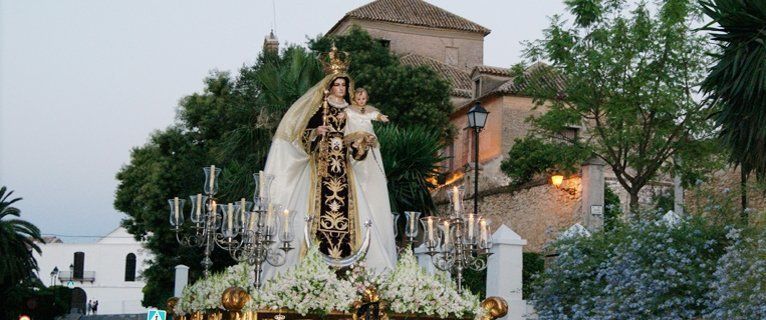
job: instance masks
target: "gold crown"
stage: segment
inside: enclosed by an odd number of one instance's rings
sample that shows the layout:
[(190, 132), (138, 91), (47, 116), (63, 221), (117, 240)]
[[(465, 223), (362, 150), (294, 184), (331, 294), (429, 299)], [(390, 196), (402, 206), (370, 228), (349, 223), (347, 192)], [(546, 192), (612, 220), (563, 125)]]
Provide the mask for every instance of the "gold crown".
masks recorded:
[(331, 50), (329, 53), (322, 54), (320, 58), (324, 70), (327, 75), (344, 73), (347, 71), (350, 60), (350, 54), (345, 51), (339, 51), (333, 42)]

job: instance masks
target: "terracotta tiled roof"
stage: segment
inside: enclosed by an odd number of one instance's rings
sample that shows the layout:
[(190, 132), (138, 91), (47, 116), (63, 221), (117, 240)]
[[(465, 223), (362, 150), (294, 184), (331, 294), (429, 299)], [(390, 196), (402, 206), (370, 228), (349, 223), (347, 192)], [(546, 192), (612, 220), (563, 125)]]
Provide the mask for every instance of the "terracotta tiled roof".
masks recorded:
[(473, 74), (478, 72), (478, 73), (495, 75), (500, 76), (510, 76), (510, 70), (511, 69), (492, 66), (484, 65), (478, 65), (473, 68), (472, 73)]
[(365, 20), (383, 21), (411, 25), (458, 30), (481, 33), (485, 36), (489, 34), (491, 30), (478, 24), (431, 4), (421, 0), (376, 0), (366, 5), (362, 6), (347, 13), (336, 25), (332, 27), (328, 33), (332, 33), (335, 28), (344, 20), (349, 17)]
[(465, 70), (461, 68), (446, 64), (431, 58), (411, 53), (400, 58), (400, 60), (403, 64), (413, 66), (419, 66), (424, 65), (431, 68), (441, 75), (452, 84), (452, 95), (471, 98), (472, 83), (470, 78), (470, 74)]
[[(491, 93), (516, 94), (525, 89), (527, 84), (525, 80), (515, 84), (513, 78), (494, 89)], [(559, 91), (563, 91), (565, 88), (565, 79), (561, 74), (548, 73), (541, 79), (547, 85), (555, 88)], [(540, 62), (538, 62), (526, 68), (524, 80), (528, 79), (529, 75), (538, 68), (548, 68), (547, 64)]]
[[(502, 95), (506, 94), (515, 95), (521, 95), (527, 84), (526, 80), (533, 71), (537, 68), (544, 67), (549, 67), (544, 63), (538, 62), (526, 68), (524, 79), (517, 82), (513, 79), (511, 79), (488, 91), (478, 98), (468, 102), (459, 108), (457, 109), (463, 109), (472, 106), (475, 101), (484, 99), (486, 97), (494, 95)], [(559, 74), (550, 73), (545, 76), (542, 79), (546, 84), (555, 87), (560, 92), (564, 91), (565, 87), (565, 78)]]

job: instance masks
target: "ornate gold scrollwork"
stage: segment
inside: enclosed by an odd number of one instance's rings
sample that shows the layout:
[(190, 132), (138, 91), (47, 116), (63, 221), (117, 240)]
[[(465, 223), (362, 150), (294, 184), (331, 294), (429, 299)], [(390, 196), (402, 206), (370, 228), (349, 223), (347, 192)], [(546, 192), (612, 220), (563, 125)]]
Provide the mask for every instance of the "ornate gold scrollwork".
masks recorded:
[(495, 296), (491, 296), (482, 301), (481, 306), (485, 311), (485, 313), (481, 320), (493, 320), (502, 317), (506, 315), (508, 311), (508, 307), (506, 302), (503, 298)]

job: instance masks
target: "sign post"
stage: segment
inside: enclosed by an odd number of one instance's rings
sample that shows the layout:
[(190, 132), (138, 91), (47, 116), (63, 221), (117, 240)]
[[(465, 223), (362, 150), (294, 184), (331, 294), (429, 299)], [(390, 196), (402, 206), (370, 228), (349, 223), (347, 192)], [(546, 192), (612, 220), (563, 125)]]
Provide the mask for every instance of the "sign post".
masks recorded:
[(146, 320), (166, 320), (166, 311), (162, 310), (153, 309), (148, 311)]

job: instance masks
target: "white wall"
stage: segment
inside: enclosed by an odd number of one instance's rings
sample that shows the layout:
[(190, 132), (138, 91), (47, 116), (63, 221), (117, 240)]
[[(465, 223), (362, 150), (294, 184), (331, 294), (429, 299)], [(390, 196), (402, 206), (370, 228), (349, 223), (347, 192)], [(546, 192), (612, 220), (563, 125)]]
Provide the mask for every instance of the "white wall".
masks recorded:
[[(142, 271), (148, 266), (146, 261), (154, 256), (138, 242), (136, 242), (123, 228), (119, 228), (97, 243), (81, 244), (51, 243), (39, 245), (42, 251), (41, 255), (35, 254), (39, 268), (38, 276), (45, 285), (51, 285), (51, 271), (56, 267), (61, 271), (69, 271), (69, 266), (74, 263), (74, 252), (84, 252), (84, 272), (95, 271), (95, 279), (94, 283), (74, 281), (76, 287), (81, 287), (87, 294), (86, 300), (99, 300), (98, 314), (146, 313), (146, 309), (140, 305), (143, 295), (142, 290), (145, 284), (140, 276)], [(136, 254), (136, 281), (125, 281), (126, 256), (130, 253)], [(66, 280), (63, 284), (56, 278), (55, 285), (67, 285)]]

